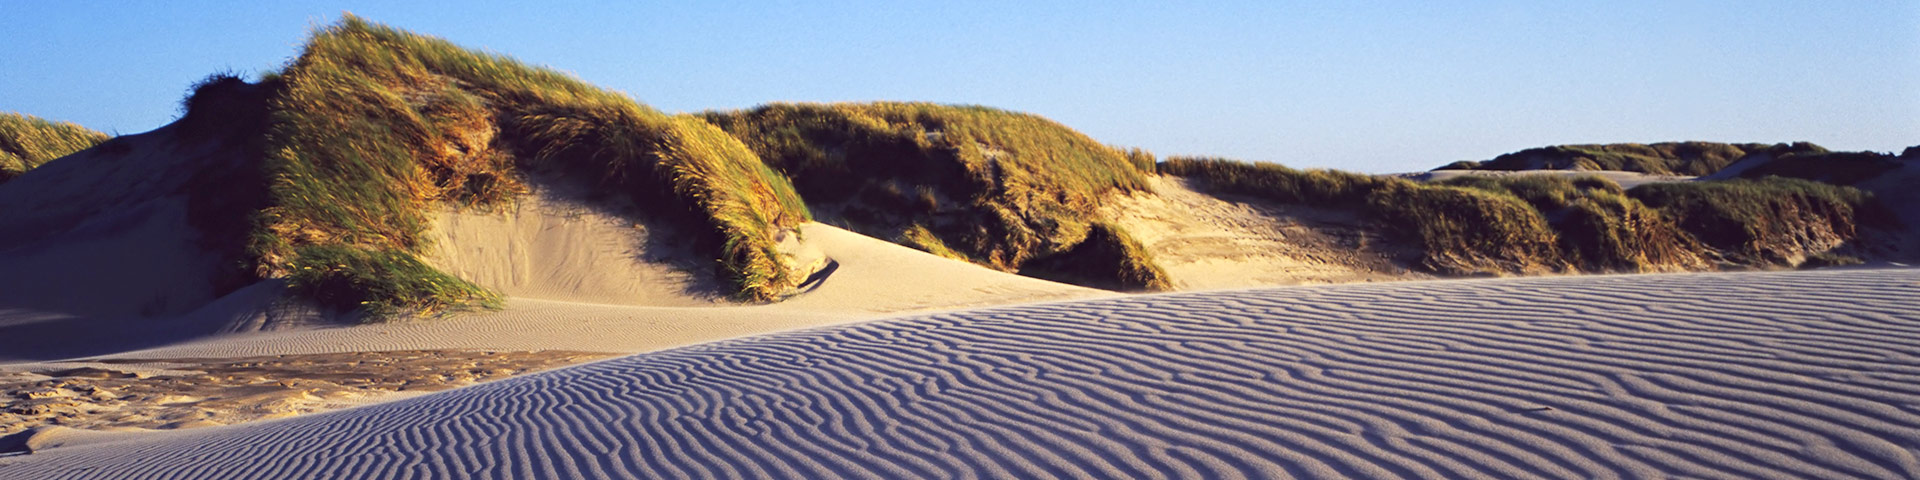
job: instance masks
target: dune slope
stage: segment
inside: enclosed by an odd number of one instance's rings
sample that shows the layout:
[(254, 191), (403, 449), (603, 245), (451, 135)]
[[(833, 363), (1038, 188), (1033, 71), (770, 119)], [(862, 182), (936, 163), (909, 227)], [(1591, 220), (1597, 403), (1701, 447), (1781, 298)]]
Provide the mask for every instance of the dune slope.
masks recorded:
[(606, 361), (374, 406), (277, 421), (50, 450), (0, 461), (0, 476), (24, 478), (653, 477), (1190, 477), (1489, 477), (1912, 478), (1920, 472), (1920, 327), (1920, 270), (1846, 270), (1803, 272), (1581, 277), (1359, 285), (1160, 295), (965, 311), (728, 341)]

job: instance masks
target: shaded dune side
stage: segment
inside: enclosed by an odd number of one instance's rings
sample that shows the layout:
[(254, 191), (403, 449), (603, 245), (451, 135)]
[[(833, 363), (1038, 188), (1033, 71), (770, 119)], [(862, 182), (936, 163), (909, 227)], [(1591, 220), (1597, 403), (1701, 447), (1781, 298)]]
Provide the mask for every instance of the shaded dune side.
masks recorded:
[(543, 477), (817, 478), (954, 477), (1051, 478), (1082, 477), (1484, 477), (1914, 478), (1920, 468), (1920, 270), (1856, 270), (1435, 282), (1176, 294), (967, 311), (730, 341), (617, 359), (371, 407), (186, 435), (48, 451), (0, 468), (0, 475), (26, 478), (435, 477), (518, 478)]

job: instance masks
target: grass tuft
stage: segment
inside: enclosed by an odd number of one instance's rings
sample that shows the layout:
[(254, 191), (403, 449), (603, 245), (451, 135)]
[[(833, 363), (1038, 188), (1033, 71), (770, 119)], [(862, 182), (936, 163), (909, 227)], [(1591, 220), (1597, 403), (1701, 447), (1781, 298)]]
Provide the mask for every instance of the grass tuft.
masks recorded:
[(1759, 153), (1782, 154), (1786, 152), (1825, 152), (1824, 148), (1808, 143), (1780, 144), (1736, 144), (1691, 141), (1683, 142), (1561, 145), (1529, 149), (1502, 155), (1484, 162), (1462, 161), (1443, 166), (1439, 170), (1606, 170), (1638, 172), (1652, 174), (1697, 176), (1711, 174), (1748, 155)]
[(1005, 271), (1017, 271), (1030, 260), (1068, 250), (1087, 237), (1097, 205), (1105, 196), (1148, 189), (1141, 161), (1152, 157), (1145, 151), (1123, 152), (1042, 117), (984, 107), (910, 103), (881, 102), (830, 104), (771, 104), (748, 110), (708, 112), (701, 116), (740, 139), (767, 163), (793, 180), (798, 191), (813, 207), (833, 212), (854, 230), (873, 237), (901, 239), (903, 244), (952, 258), (968, 259)]
[(1721, 254), (1727, 262), (1752, 265), (1791, 265), (1799, 254), (1821, 251), (1853, 241), (1862, 235), (1862, 227), (1894, 228), (1896, 220), (1871, 194), (1854, 188), (1792, 178), (1769, 177), (1761, 179), (1738, 179), (1725, 181), (1645, 184), (1628, 191), (1630, 196), (1674, 219), (1678, 226)]
[(1515, 196), (1464, 187), (1394, 182), (1376, 189), (1367, 195), (1367, 207), (1370, 214), (1386, 224), (1398, 226), (1400, 232), (1418, 240), (1425, 251), (1419, 265), (1429, 270), (1450, 274), (1525, 272), (1564, 267), (1552, 230), (1540, 212)]
[(498, 308), (503, 302), (498, 295), (430, 267), (408, 252), (391, 250), (373, 251), (341, 245), (302, 246), (287, 278), (293, 291), (327, 308), (358, 313), (361, 319), (372, 321), (403, 316), (433, 316), (464, 308)]
[(1085, 239), (1066, 251), (1035, 260), (1021, 270), (1021, 274), (1076, 284), (1122, 291), (1163, 291), (1172, 287), (1169, 275), (1154, 262), (1150, 253), (1119, 226), (1108, 222), (1094, 222), (1090, 228)]
[(25, 114), (0, 112), (0, 184), (44, 163), (96, 145), (108, 140), (109, 136), (72, 123), (51, 121)]
[(1598, 176), (1567, 177), (1543, 176), (1490, 177), (1463, 176), (1439, 183), (1511, 195), (1526, 202), (1546, 218), (1555, 235), (1564, 262), (1588, 271), (1641, 272), (1693, 268), (1702, 265), (1697, 242), (1658, 212), (1625, 195), (1619, 184)]
[(1862, 226), (1892, 228), (1894, 217), (1868, 194), (1853, 188), (1785, 178), (1645, 184), (1629, 191), (1604, 178), (1536, 176), (1493, 177), (1465, 176), (1430, 184), (1326, 170), (1297, 170), (1270, 164), (1252, 164), (1218, 159), (1174, 158), (1160, 164), (1159, 172), (1193, 178), (1212, 192), (1250, 196), (1280, 203), (1340, 209), (1361, 213), (1380, 227), (1418, 242), (1423, 252), (1418, 264), (1426, 270), (1450, 274), (1568, 270), (1633, 272), (1699, 269), (1711, 258), (1728, 265), (1761, 266), (1792, 263), (1802, 257), (1851, 243), (1863, 235)]
[(1271, 163), (1250, 163), (1218, 158), (1184, 157), (1171, 157), (1157, 166), (1160, 173), (1192, 178), (1200, 181), (1215, 192), (1251, 196), (1279, 203), (1326, 207), (1356, 208), (1367, 204), (1369, 195), (1390, 184), (1405, 184), (1405, 181), (1332, 170), (1298, 170)]

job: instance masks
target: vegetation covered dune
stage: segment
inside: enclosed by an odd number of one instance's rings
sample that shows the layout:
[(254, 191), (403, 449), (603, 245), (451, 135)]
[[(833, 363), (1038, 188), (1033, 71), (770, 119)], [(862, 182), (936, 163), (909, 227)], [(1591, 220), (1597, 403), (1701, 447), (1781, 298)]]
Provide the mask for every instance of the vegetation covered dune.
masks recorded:
[(24, 114), (12, 113), (0, 113), (0, 184), (5, 182), (48, 161), (91, 147), (107, 140), (107, 135), (71, 123), (55, 122)]
[[(500, 306), (500, 292), (445, 271), (428, 259), (437, 212), (506, 210), (546, 182), (585, 184), (592, 198), (631, 206), (677, 241), (689, 242), (733, 299), (761, 302), (788, 296), (821, 265), (800, 262), (791, 249), (799, 225), (815, 217), (867, 235), (1003, 271), (1114, 290), (1170, 289), (1176, 281), (1130, 229), (1145, 228), (1102, 206), (1153, 192), (1165, 177), (1236, 201), (1347, 212), (1360, 220), (1352, 227), (1409, 253), (1383, 261), (1441, 275), (1675, 271), (1842, 262), (1879, 255), (1877, 237), (1902, 227), (1874, 195), (1844, 185), (1773, 177), (1649, 185), (1628, 189), (1600, 178), (1465, 178), (1423, 183), (1394, 178), (1197, 158), (1156, 159), (1146, 151), (1116, 149), (1042, 117), (984, 107), (914, 103), (772, 104), (744, 110), (671, 115), (564, 74), (350, 17), (315, 32), (294, 62), (254, 83), (218, 75), (196, 87), (181, 121), (166, 132), (207, 146), (223, 160), (201, 164), (189, 185), (223, 184), (221, 194), (180, 190), (200, 244), (214, 252), (215, 298), (265, 279), (286, 284), (292, 295), (328, 310), (374, 319)], [(1597, 168), (1733, 176), (1790, 175), (1843, 183), (1884, 172), (1886, 159), (1834, 154), (1816, 146), (1690, 143), (1586, 145), (1531, 150), (1460, 168)], [(6, 145), (34, 145), (24, 166), (98, 138), (57, 129), (45, 121), (7, 120), (36, 132)], [(1819, 177), (1820, 164), (1862, 165)]]
[[(912, 103), (772, 104), (744, 110), (669, 114), (557, 72), (350, 17), (315, 32), (294, 62), (253, 82), (217, 75), (196, 86), (175, 124), (110, 140), (40, 120), (0, 117), (8, 171), (34, 170), (0, 185), (0, 382), (11, 398), (0, 432), (0, 477), (378, 477), (417, 474), (484, 477), (1003, 476), (1221, 477), (1558, 476), (1902, 477), (1920, 472), (1913, 405), (1913, 269), (1430, 282), (1127, 296), (1009, 273), (1115, 290), (1195, 289), (1467, 275), (1756, 269), (1913, 258), (1920, 211), (1920, 149), (1898, 156), (1793, 146), (1680, 144), (1561, 147), (1506, 168), (1611, 168), (1701, 176), (1630, 186), (1586, 175), (1468, 175), (1432, 181), (1149, 153), (1112, 147), (1043, 117), (982, 107)], [(187, 428), (331, 409), (387, 392), (436, 390), (617, 352), (639, 355), (374, 406), (279, 421), (143, 436), (75, 432), (47, 426)], [(624, 290), (585, 284), (671, 282), (702, 274), (720, 295)], [(432, 321), (339, 325), (336, 320), (387, 320), (500, 307), (511, 294), (512, 306)], [(1250, 283), (1193, 282), (1227, 264)], [(594, 270), (548, 284), (535, 269)], [(675, 265), (647, 263), (663, 251), (687, 257)], [(969, 308), (1107, 296), (1094, 301)]]
[(1561, 145), (1528, 149), (1499, 156), (1488, 161), (1461, 161), (1441, 167), (1442, 170), (1598, 170), (1635, 172), (1651, 174), (1697, 176), (1712, 174), (1743, 159), (1756, 156), (1776, 157), (1788, 155), (1825, 154), (1827, 150), (1811, 143), (1773, 144), (1750, 143), (1740, 144), (1690, 141), (1684, 142)]
[(1164, 289), (1168, 279), (1122, 228), (1095, 216), (1096, 206), (1110, 196), (1146, 190), (1145, 175), (1137, 161), (1145, 152), (1122, 152), (1045, 118), (984, 107), (882, 102), (865, 104), (775, 104), (744, 111), (710, 112), (703, 115), (752, 147), (764, 161), (790, 176), (809, 203), (857, 231), (880, 238), (889, 238), (938, 255), (978, 262), (999, 269), (1118, 289)]
[(799, 281), (776, 252), (777, 237), (810, 217), (789, 182), (757, 159), (740, 142), (697, 117), (669, 115), (553, 71), (530, 67), (508, 58), (461, 49), (445, 41), (398, 31), (351, 17), (316, 34), (300, 57), (283, 73), (266, 79), (272, 123), (266, 143), (270, 195), (248, 250), (261, 276), (290, 276), (296, 289), (330, 306), (427, 312), (496, 302), (493, 294), (419, 262), (429, 206), (449, 202), (484, 207), (508, 201), (523, 190), (525, 170), (546, 170), (588, 177), (602, 188), (647, 207), (653, 213), (687, 226), (694, 242), (717, 254), (726, 279), (741, 298), (766, 301)]
[(1419, 267), (1444, 274), (1574, 272), (1644, 272), (1799, 265), (1814, 256), (1826, 262), (1872, 253), (1888, 238), (1905, 234), (1901, 225), (1873, 195), (1854, 188), (1789, 178), (1646, 184), (1628, 190), (1600, 177), (1461, 177), (1430, 183), (1325, 170), (1302, 171), (1271, 164), (1251, 164), (1218, 159), (1174, 158), (1160, 164), (1161, 172), (1193, 178), (1212, 191), (1251, 196), (1283, 204), (1300, 204), (1356, 211), (1382, 227), (1393, 225), (1400, 236), (1419, 245)]

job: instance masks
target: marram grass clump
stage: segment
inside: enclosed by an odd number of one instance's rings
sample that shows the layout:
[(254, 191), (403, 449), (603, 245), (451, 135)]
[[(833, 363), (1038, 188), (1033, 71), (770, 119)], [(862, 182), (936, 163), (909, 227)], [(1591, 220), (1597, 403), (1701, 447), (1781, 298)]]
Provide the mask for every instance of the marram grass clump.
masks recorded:
[[(770, 165), (792, 179), (798, 191), (815, 208), (834, 215), (836, 221), (871, 237), (901, 239), (902, 243), (946, 257), (966, 259), (1006, 271), (1016, 271), (1029, 262), (1068, 251), (1088, 236), (1099, 202), (1110, 195), (1146, 190), (1152, 155), (1144, 151), (1124, 151), (1100, 143), (1070, 128), (1037, 116), (984, 107), (912, 103), (878, 102), (829, 104), (771, 104), (747, 110), (708, 112), (702, 116), (741, 140)], [(1115, 272), (1128, 267), (1117, 263), (1109, 266)]]
[(1502, 155), (1484, 162), (1467, 161), (1457, 162), (1439, 168), (1445, 170), (1600, 170), (1638, 172), (1652, 174), (1698, 176), (1711, 174), (1749, 155), (1764, 153), (1778, 156), (1791, 152), (1825, 152), (1823, 148), (1809, 143), (1779, 144), (1733, 144), (1710, 142), (1689, 141), (1683, 142), (1560, 145), (1528, 149)]
[(1426, 270), (1450, 274), (1566, 271), (1627, 272), (1694, 270), (1716, 266), (1760, 267), (1786, 265), (1851, 245), (1875, 229), (1892, 229), (1893, 216), (1867, 193), (1851, 188), (1793, 179), (1706, 181), (1648, 184), (1626, 191), (1605, 178), (1540, 176), (1466, 177), (1426, 184), (1400, 179), (1323, 170), (1297, 170), (1270, 164), (1252, 164), (1219, 159), (1173, 158), (1159, 164), (1159, 172), (1192, 178), (1212, 192), (1247, 196), (1282, 203), (1353, 211), (1374, 221), (1376, 226), (1419, 244), (1421, 255), (1415, 262)]
[(1695, 269), (1704, 266), (1698, 242), (1657, 211), (1626, 195), (1618, 184), (1597, 176), (1574, 177), (1527, 175), (1508, 177), (1459, 177), (1439, 183), (1511, 195), (1529, 204), (1545, 218), (1555, 235), (1564, 262), (1585, 271), (1602, 272), (1642, 272)]
[(0, 184), (44, 163), (96, 145), (109, 139), (108, 135), (71, 123), (51, 121), (25, 114), (0, 112)]
[(428, 266), (411, 253), (392, 250), (374, 251), (338, 245), (301, 247), (286, 278), (293, 292), (328, 308), (358, 312), (363, 320), (380, 320), (404, 315), (417, 316), (433, 316), (456, 310), (478, 308), (491, 309), (500, 307), (502, 299), (496, 294)]
[(1419, 244), (1423, 253), (1414, 261), (1427, 270), (1452, 274), (1529, 272), (1562, 267), (1552, 235), (1540, 213), (1513, 196), (1453, 186), (1428, 185), (1400, 179), (1329, 170), (1298, 170), (1274, 164), (1256, 164), (1216, 158), (1173, 157), (1159, 164), (1160, 173), (1192, 178), (1209, 191), (1257, 198), (1278, 203), (1354, 211), (1379, 223), (1395, 226), (1391, 233)]
[(1019, 273), (1026, 275), (1069, 283), (1121, 291), (1158, 291), (1172, 289), (1171, 277), (1157, 264), (1145, 247), (1119, 226), (1108, 222), (1096, 222), (1088, 229), (1087, 237), (1066, 251), (1031, 262)]
[(1646, 184), (1627, 191), (1628, 195), (1674, 219), (1677, 225), (1719, 253), (1723, 262), (1750, 265), (1792, 265), (1802, 256), (1824, 253), (1831, 248), (1844, 246), (1875, 230), (1892, 230), (1899, 221), (1869, 193), (1855, 188), (1793, 178), (1767, 177), (1760, 179), (1738, 179), (1726, 181)]
[[(523, 170), (541, 169), (588, 177), (604, 190), (631, 198), (651, 212), (690, 231), (697, 245), (716, 255), (718, 265), (742, 300), (769, 300), (796, 281), (774, 247), (780, 231), (808, 220), (809, 214), (790, 184), (735, 139), (695, 116), (671, 116), (553, 70), (529, 66), (507, 57), (464, 49), (444, 40), (405, 32), (347, 16), (339, 24), (316, 31), (297, 60), (267, 81), (274, 83), (265, 167), (271, 180), (270, 205), (260, 215), (250, 248), (260, 277), (288, 276), (302, 293), (366, 287), (357, 301), (426, 312), (486, 305), (493, 294), (467, 282), (333, 282), (318, 290), (301, 284), (331, 278), (377, 278), (379, 272), (343, 273), (330, 277), (298, 274), (297, 269), (321, 264), (370, 269), (382, 265), (425, 265), (416, 258), (424, 250), (429, 211), (441, 204), (492, 206), (525, 192)], [(415, 295), (379, 285), (440, 285), (462, 294)], [(307, 258), (324, 252), (332, 258), (348, 252), (382, 261), (330, 263)]]

